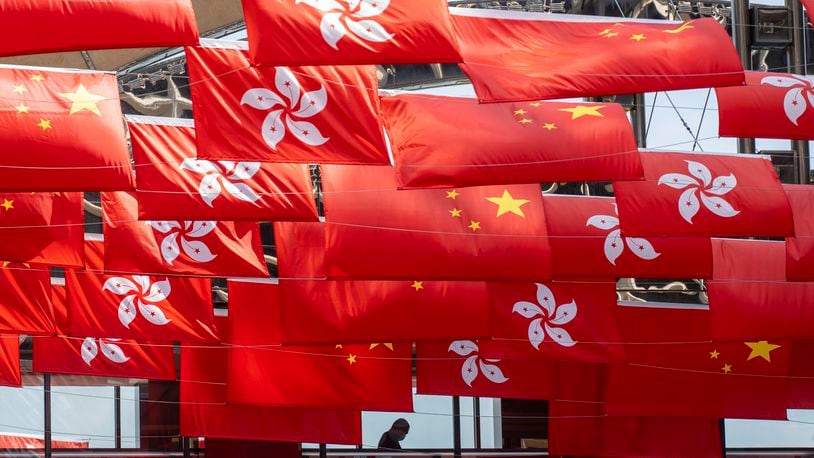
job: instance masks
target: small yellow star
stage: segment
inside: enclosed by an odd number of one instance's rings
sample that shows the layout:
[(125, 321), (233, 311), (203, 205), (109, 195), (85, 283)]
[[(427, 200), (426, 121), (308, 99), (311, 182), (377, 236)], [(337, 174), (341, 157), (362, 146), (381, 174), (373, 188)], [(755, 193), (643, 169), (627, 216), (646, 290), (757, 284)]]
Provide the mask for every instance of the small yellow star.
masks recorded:
[(453, 208), (454, 209), (450, 210), (449, 211), (452, 217), (461, 217), (462, 210), (461, 209)]
[(371, 350), (381, 345), (390, 350), (390, 351), (394, 351), (394, 347), (393, 343), (372, 343), (374, 344), (370, 344), (369, 350)]
[(556, 124), (554, 123), (545, 123), (542, 127), (550, 131), (556, 129)]
[(514, 199), (506, 188), (501, 197), (486, 197), (486, 200), (499, 206), (498, 207), (496, 216), (499, 217), (506, 213), (511, 213), (526, 218), (521, 207), (530, 202), (530, 200), (522, 199)]
[(619, 34), (616, 32), (610, 32), (605, 35), (606, 38), (609, 38), (617, 36)]
[(2, 264), (2, 268), (6, 268), (10, 263), (9, 261), (3, 261)]
[(470, 223), (470, 225), (468, 226), (473, 232), (478, 230), (481, 229), (480, 224), (481, 223), (473, 220), (471, 220)]
[(42, 75), (38, 74), (34, 74), (29, 78), (33, 81), (38, 82), (44, 81), (45, 79)]
[(524, 114), (529, 113), (525, 110), (521, 109), (517, 110), (515, 110), (514, 113), (516, 115), (526, 115)]
[(86, 88), (80, 83), (75, 93), (63, 93), (58, 94), (72, 102), (71, 108), (69, 114), (72, 115), (83, 110), (87, 110), (101, 117), (101, 113), (97, 105), (98, 102), (105, 100), (105, 97), (88, 92)]
[(422, 289), (424, 289), (423, 282), (421, 281), (414, 281), (411, 287), (418, 291)]
[(357, 356), (352, 354), (349, 354), (346, 360), (348, 361), (350, 365), (357, 363)]
[(29, 113), (30, 107), (25, 105), (22, 103), (21, 103), (17, 106), (15, 106), (15, 108), (18, 114)]
[(5, 199), (3, 199), (3, 203), (1, 204), (0, 205), (1, 206), (7, 211), (13, 208), (13, 200)]
[(720, 369), (725, 373), (729, 373), (732, 371), (732, 367), (730, 364), (726, 364)]
[(43, 119), (41, 118), (39, 123), (36, 125), (39, 127), (44, 131), (52, 128), (51, 121), (49, 120)]
[(633, 34), (630, 39), (633, 40), (637, 41), (637, 42), (645, 39), (647, 37), (643, 34)]
[(27, 91), (27, 90), (24, 85), (20, 84), (21, 85), (15, 85), (13, 86), (13, 90), (12, 92), (20, 94), (22, 94)]
[(605, 29), (598, 34), (601, 36), (603, 36), (611, 32), (611, 29)]
[(337, 349), (342, 349), (343, 347), (343, 345), (339, 344), (338, 344), (334, 347)]
[(603, 117), (605, 116), (598, 111), (606, 106), (602, 105), (595, 105), (587, 106), (579, 105), (572, 108), (568, 108), (558, 109), (558, 111), (570, 112), (572, 114), (571, 119), (573, 120), (578, 119), (584, 116)]
[(781, 345), (771, 344), (764, 340), (765, 341), (751, 342), (743, 342), (752, 350), (746, 361), (759, 357), (760, 357), (767, 361), (767, 362), (771, 362), (770, 357), (770, 352), (780, 347)]
[(721, 354), (716, 350), (711, 351), (713, 352), (709, 352), (710, 358), (713, 359), (718, 359), (718, 356)]
[(520, 120), (519, 123), (523, 124), (527, 124), (532, 123), (532, 120), (527, 118), (524, 118)]
[(456, 190), (451, 190), (453, 191), (447, 191), (447, 195), (446, 196), (447, 198), (455, 200), (459, 194)]
[(533, 107), (539, 107), (543, 104), (540, 102), (532, 102), (528, 104)]

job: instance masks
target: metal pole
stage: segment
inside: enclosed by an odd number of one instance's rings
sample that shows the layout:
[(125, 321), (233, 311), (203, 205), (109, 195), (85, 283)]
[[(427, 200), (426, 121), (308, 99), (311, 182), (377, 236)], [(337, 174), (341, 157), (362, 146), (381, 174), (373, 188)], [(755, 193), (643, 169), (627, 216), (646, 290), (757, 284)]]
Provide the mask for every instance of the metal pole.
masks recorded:
[(191, 452), (191, 448), (189, 438), (182, 436), (181, 435), (181, 440), (183, 455), (186, 458), (188, 458), (192, 456)]
[[(749, 33), (749, 0), (732, 0), (732, 30), (735, 41), (735, 45), (739, 54), (743, 68), (746, 70), (751, 70), (751, 41)], [(738, 138), (738, 148), (740, 153), (755, 153), (755, 140), (752, 138)]]
[(461, 435), (461, 421), (460, 398), (459, 396), (453, 396), (452, 402), (453, 414), (453, 454), (454, 458), (462, 458)]
[(325, 444), (319, 444), (319, 457), (322, 458), (327, 458), (328, 454), (327, 453), (327, 445)]
[[(806, 65), (804, 53), (805, 42), (804, 29), (806, 25), (806, 20), (803, 14), (802, 3), (798, 0), (786, 0), (786, 6), (790, 9), (792, 32), (792, 42), (788, 50), (791, 73), (800, 74), (806, 74)], [(808, 184), (810, 180), (809, 168), (810, 170), (809, 145), (807, 141), (792, 141), (792, 146), (795, 156), (795, 167), (797, 174), (797, 182), (801, 184)]]
[(639, 94), (634, 94), (633, 102), (633, 106), (631, 109), (631, 113), (633, 129), (637, 143), (640, 148), (646, 148), (647, 139), (646, 137), (647, 123), (645, 105), (645, 95), (641, 93)]
[(474, 404), (473, 408), (474, 418), (474, 424), (475, 448), (480, 449), (482, 445), (481, 442), (481, 437), (480, 398), (475, 396), (473, 399)]
[(119, 450), (122, 446), (121, 423), (121, 391), (120, 386), (114, 386), (114, 411), (115, 433), (115, 448)]
[(722, 417), (719, 420), (719, 429), (721, 448), (722, 458), (726, 458), (727, 454), (726, 449), (726, 442), (725, 425), (725, 421)]
[(43, 378), (44, 400), (44, 454), (45, 458), (50, 458), (53, 456), (52, 449), (51, 414), (51, 374), (46, 373)]

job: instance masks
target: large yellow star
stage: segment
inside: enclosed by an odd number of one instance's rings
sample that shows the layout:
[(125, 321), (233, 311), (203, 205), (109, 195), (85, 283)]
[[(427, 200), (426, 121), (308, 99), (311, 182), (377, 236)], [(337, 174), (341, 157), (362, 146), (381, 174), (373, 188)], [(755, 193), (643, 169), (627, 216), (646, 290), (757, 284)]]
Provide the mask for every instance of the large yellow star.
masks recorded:
[(499, 206), (498, 207), (496, 216), (499, 217), (506, 213), (511, 213), (526, 218), (521, 207), (531, 201), (523, 199), (514, 199), (510, 194), (508, 190), (504, 190), (502, 197), (486, 197), (486, 200)]
[(4, 197), (3, 202), (4, 203), (0, 204), (0, 206), (2, 206), (7, 211), (13, 208), (13, 200), (5, 199)]
[(390, 350), (390, 351), (394, 351), (394, 347), (393, 343), (372, 343), (374, 344), (370, 344), (369, 350), (371, 350), (381, 345)]
[(572, 108), (568, 108), (558, 109), (558, 111), (570, 112), (572, 114), (571, 119), (573, 120), (578, 119), (584, 116), (604, 117), (604, 115), (598, 111), (606, 106), (600, 105), (585, 106), (579, 105)]
[(760, 357), (764, 359), (768, 362), (771, 362), (770, 357), (770, 352), (780, 347), (781, 345), (771, 344), (764, 340), (765, 341), (751, 342), (744, 342), (752, 351), (746, 360), (751, 360), (755, 358)]
[(80, 83), (75, 93), (61, 93), (59, 95), (71, 101), (72, 103), (71, 109), (69, 114), (72, 115), (83, 110), (87, 110), (101, 117), (101, 113), (97, 105), (98, 102), (103, 101), (105, 97), (89, 93), (85, 87)]
[(418, 291), (422, 289), (424, 289), (423, 282), (421, 281), (414, 281), (411, 287)]

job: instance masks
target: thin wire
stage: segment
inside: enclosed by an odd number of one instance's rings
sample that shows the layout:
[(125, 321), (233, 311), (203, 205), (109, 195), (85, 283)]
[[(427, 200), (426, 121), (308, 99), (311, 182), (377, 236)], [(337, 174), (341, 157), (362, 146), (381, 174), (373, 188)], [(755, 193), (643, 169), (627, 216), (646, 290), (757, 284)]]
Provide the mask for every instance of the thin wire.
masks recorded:
[(700, 146), (698, 142), (698, 136), (700, 135), (700, 131), (703, 124), (704, 118), (710, 97), (712, 89), (709, 89), (705, 99), (704, 108), (701, 115), (697, 130), (694, 136), (693, 151), (695, 151), (696, 146)]
[[(681, 114), (674, 104), (668, 92), (664, 92), (667, 98), (674, 110), (676, 114), (677, 114), (685, 129), (689, 134), (695, 141), (695, 137), (692, 130), (689, 126), (686, 121)], [(703, 153), (703, 148), (700, 148), (700, 144), (699, 147)], [(693, 143), (697, 145), (697, 142)]]
[[(654, 108), (656, 107), (656, 101), (658, 97), (659, 92), (654, 92), (653, 102), (651, 106), (650, 115), (648, 118), (645, 134), (645, 141), (647, 140), (649, 133), (650, 126), (652, 125), (652, 119), (655, 112)], [(712, 138), (716, 138), (718, 137), (714, 137)]]

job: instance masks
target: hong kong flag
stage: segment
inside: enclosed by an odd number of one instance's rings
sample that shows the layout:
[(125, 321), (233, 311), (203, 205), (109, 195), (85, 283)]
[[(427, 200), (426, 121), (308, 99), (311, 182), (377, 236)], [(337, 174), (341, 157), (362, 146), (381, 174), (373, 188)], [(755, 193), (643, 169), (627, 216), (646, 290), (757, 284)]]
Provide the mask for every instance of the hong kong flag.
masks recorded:
[(198, 159), (218, 160), (317, 163), (388, 164), (389, 160), (380, 118), (380, 106), (377, 91), (378, 86), (374, 66), (316, 67), (255, 67), (250, 64), (245, 42), (203, 40), (200, 46), (186, 48), (192, 100), (196, 108)]
[[(0, 44), (0, 55), (5, 56), (70, 51), (123, 48), (169, 47), (195, 43), (198, 32), (191, 0), (132, 0), (125, 2), (110, 0), (87, 2), (78, 2), (70, 0), (6, 0), (0, 6)], [(121, 33), (125, 30), (138, 30), (137, 34)]]
[(543, 200), (553, 259), (553, 273), (555, 277), (654, 278), (710, 278), (712, 274), (712, 255), (709, 237), (627, 237), (622, 235), (616, 203), (614, 198), (581, 196), (545, 195)]
[(550, 255), (539, 185), (519, 185), (480, 187), (445, 190), (420, 190), (398, 191), (391, 167), (323, 166), (322, 174), (325, 193), (327, 268), (329, 277), (422, 280), (438, 279), (442, 280), (545, 279), (551, 276)]
[(114, 73), (77, 70), (2, 66), (0, 70), (0, 86), (4, 87), (0, 113), (0, 151), (0, 189), (7, 191), (83, 191), (128, 190), (133, 188), (132, 169), (122, 123), (117, 81)]
[(604, 181), (641, 179), (642, 171), (635, 140), (627, 117), (622, 106), (615, 104), (590, 104), (549, 102), (509, 103), (481, 105), (475, 99), (441, 96), (403, 94), (383, 98), (382, 102), (400, 185), (405, 188), (465, 186), (476, 185), (565, 181)]
[(788, 236), (794, 232), (790, 206), (776, 173), (768, 157), (755, 155), (642, 152), (641, 157), (645, 172), (645, 180), (641, 182), (613, 182), (621, 224), (622, 236)]
[(128, 116), (127, 120), (132, 142), (134, 158), (139, 171), (136, 177), (138, 192), (139, 217), (143, 219), (208, 218), (219, 220), (318, 220), (311, 180), (309, 166), (304, 164), (276, 164), (256, 162), (210, 161), (196, 158), (195, 133), (193, 120), (137, 116)]
[(209, 279), (138, 274), (103, 274), (105, 254), (102, 241), (88, 241), (86, 247), (86, 270), (66, 269), (66, 281), (68, 293), (68, 334), (74, 336), (100, 336), (171, 342), (176, 341), (210, 341), (217, 340), (213, 330), (213, 310)]
[(808, 140), (814, 139), (814, 79), (804, 76), (780, 73), (755, 72), (749, 71), (746, 74), (746, 86), (716, 88), (719, 120), (719, 134), (724, 137), (773, 138)]
[(453, 24), (458, 37), (464, 62), (461, 66), (473, 82), (478, 98), (484, 102), (514, 101), (607, 95), (737, 85), (744, 81), (743, 69), (730, 37), (717, 21), (709, 18), (683, 22), (638, 20), (529, 13), (468, 8), (451, 8)]
[(53, 305), (51, 299), (50, 271), (47, 267), (16, 263), (2, 262), (0, 269), (0, 332), (7, 333), (17, 333), (33, 335), (52, 335), (55, 331)]
[(22, 380), (20, 364), (20, 359), (19, 342), (20, 336), (13, 334), (0, 334), (0, 385), (5, 386), (18, 387), (22, 386)]
[(64, 266), (83, 266), (84, 217), (82, 193), (59, 193), (0, 193), (0, 234), (6, 242), (0, 245), (0, 259), (11, 261), (37, 263)]
[[(361, 444), (361, 412), (348, 410), (342, 411), (273, 407), (227, 403), (227, 388), (228, 346), (185, 346), (181, 347), (181, 384), (180, 428), (182, 435), (193, 437), (222, 438), (229, 439), (344, 444)], [(219, 329), (228, 328), (228, 319), (218, 317), (217, 322)]]
[[(333, 0), (243, 0), (243, 7), (252, 59), (255, 63), (273, 65), (324, 65), (432, 63), (461, 62), (457, 42), (452, 33), (447, 2), (440, 0), (367, 0), (355, 1)], [(288, 40), (279, 40), (280, 35), (287, 36)]]
[(814, 212), (814, 190), (808, 185), (783, 185), (794, 215), (794, 229), (795, 237), (786, 237), (786, 278), (791, 281), (814, 281), (814, 221), (811, 217)]
[(268, 277), (268, 270), (264, 260), (258, 223), (244, 222), (202, 221), (137, 221), (137, 202), (133, 193), (102, 193), (102, 200), (105, 240), (105, 271), (128, 272), (144, 274), (186, 274), (202, 276)]

